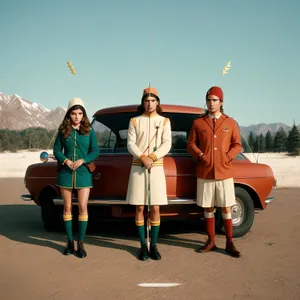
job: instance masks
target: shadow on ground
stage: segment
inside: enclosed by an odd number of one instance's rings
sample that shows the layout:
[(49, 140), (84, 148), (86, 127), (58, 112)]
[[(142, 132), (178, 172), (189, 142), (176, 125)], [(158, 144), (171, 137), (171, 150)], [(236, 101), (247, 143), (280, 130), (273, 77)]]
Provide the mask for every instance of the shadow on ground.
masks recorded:
[[(50, 232), (45, 230), (41, 219), (40, 207), (33, 205), (14, 205), (0, 205), (0, 235), (17, 242), (51, 248), (59, 252), (63, 252), (66, 240), (66, 236), (63, 230), (56, 232)], [(93, 217), (89, 222), (88, 230), (85, 242), (87, 244), (126, 251), (135, 256), (139, 246), (139, 243), (136, 234), (136, 227), (133, 219), (121, 219), (99, 220)], [(197, 220), (170, 219), (166, 220), (162, 220), (159, 243), (169, 245), (194, 249), (198, 248), (202, 243), (198, 241), (205, 239), (204, 224), (203, 220)], [(199, 239), (195, 240), (180, 237), (181, 233), (199, 233)], [(74, 231), (74, 239), (76, 240), (77, 235)], [(130, 246), (131, 241), (135, 246)]]

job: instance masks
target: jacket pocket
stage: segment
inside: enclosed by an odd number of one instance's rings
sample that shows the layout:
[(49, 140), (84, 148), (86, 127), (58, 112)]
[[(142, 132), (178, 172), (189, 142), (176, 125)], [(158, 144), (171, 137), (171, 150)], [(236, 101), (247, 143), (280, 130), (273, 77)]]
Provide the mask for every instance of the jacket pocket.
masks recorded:
[(232, 159), (231, 161), (229, 157), (226, 153), (225, 156), (225, 161), (226, 165), (231, 165), (232, 163)]
[(208, 155), (207, 154), (203, 154), (203, 156), (202, 156), (200, 161), (203, 166), (208, 166), (210, 162), (209, 161)]

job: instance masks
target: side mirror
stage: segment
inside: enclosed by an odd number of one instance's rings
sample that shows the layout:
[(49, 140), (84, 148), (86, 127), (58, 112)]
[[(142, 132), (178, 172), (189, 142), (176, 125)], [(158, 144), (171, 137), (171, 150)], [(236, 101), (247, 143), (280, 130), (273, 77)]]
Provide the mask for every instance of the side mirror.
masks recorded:
[(41, 152), (40, 156), (40, 160), (45, 163), (49, 160), (49, 156), (48, 152), (44, 151), (42, 152)]

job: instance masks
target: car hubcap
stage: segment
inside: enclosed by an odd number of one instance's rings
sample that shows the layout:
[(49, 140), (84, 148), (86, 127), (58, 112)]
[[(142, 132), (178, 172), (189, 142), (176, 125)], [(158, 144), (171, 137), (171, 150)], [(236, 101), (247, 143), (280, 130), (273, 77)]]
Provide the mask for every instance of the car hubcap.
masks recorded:
[(231, 210), (232, 220), (233, 226), (237, 226), (241, 224), (243, 222), (244, 218), (244, 206), (240, 199), (236, 198), (236, 204), (232, 206)]

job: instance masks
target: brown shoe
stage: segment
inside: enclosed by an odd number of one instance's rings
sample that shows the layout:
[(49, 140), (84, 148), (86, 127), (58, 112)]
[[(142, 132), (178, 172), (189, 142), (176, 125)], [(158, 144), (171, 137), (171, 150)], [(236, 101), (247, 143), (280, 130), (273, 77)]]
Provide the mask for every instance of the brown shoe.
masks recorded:
[(241, 256), (241, 254), (235, 247), (233, 243), (234, 242), (227, 242), (226, 245), (225, 251), (233, 257), (236, 257), (237, 258)]
[(204, 246), (202, 246), (198, 249), (196, 251), (201, 253), (205, 253), (211, 251), (218, 249), (217, 248), (214, 242), (213, 242), (209, 239), (208, 238)]

